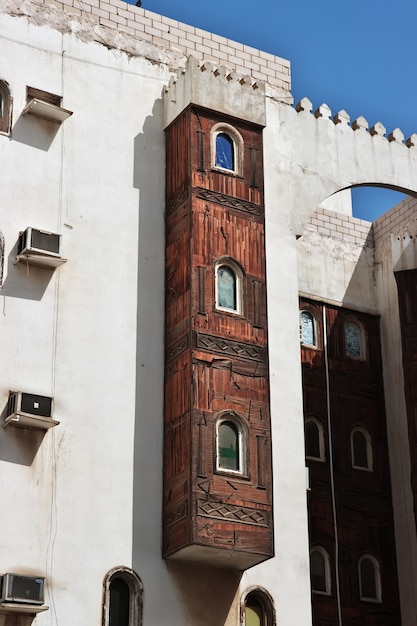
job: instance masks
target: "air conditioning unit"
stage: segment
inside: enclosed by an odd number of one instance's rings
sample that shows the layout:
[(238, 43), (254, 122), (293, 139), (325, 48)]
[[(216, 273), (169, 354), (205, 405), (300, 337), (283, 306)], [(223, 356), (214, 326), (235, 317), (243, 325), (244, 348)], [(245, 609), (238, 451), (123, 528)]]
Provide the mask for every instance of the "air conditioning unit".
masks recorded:
[(54, 268), (67, 261), (61, 257), (61, 235), (31, 227), (27, 227), (19, 236), (16, 261), (24, 261), (33, 265)]
[(26, 90), (27, 99), (27, 103), (22, 112), (23, 116), (28, 114), (36, 117), (45, 119), (51, 122), (61, 123), (70, 117), (74, 113), (62, 107), (62, 97), (39, 89), (28, 86)]
[(20, 603), (40, 605), (44, 604), (44, 594), (45, 578), (37, 576), (27, 576), (9, 573), (6, 573), (1, 577), (2, 587), (0, 602), (5, 602)]
[(9, 425), (42, 429), (47, 429), (60, 423), (52, 418), (53, 404), (53, 399), (49, 397), (26, 393), (20, 392), (10, 392), (10, 394), (7, 406), (5, 420), (5, 426)]

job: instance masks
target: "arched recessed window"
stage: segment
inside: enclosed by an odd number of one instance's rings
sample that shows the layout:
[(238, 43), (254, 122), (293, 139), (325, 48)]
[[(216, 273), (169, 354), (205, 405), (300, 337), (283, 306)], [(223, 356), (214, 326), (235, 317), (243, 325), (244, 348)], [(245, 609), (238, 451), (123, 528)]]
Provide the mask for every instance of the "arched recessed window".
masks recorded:
[(246, 471), (246, 431), (241, 420), (235, 417), (226, 414), (218, 420), (216, 426), (216, 470), (244, 474)]
[(310, 553), (310, 566), (311, 588), (313, 592), (328, 595), (331, 593), (330, 571), (330, 562), (328, 553), (321, 547), (314, 547)]
[(307, 458), (321, 461), (325, 461), (325, 452), (324, 429), (320, 421), (312, 417), (308, 417), (305, 422), (305, 450)]
[(235, 169), (235, 152), (233, 139), (227, 133), (221, 132), (216, 135), (216, 160), (215, 165), (224, 169), (234, 171)]
[(0, 80), (0, 133), (8, 134), (10, 133), (11, 119), (11, 98), (10, 91), (8, 85), (5, 81)]
[(359, 583), (360, 599), (366, 601), (377, 602), (381, 602), (382, 593), (381, 592), (381, 588), (380, 569), (378, 561), (372, 555), (365, 555), (360, 558), (358, 565), (359, 575)]
[(350, 435), (352, 467), (365, 470), (372, 471), (373, 467), (373, 462), (372, 441), (369, 433), (364, 427), (357, 427), (352, 430)]
[(272, 599), (268, 593), (265, 590), (257, 588), (249, 592), (244, 598), (242, 606), (243, 612), (243, 618), (242, 620), (243, 626), (275, 626), (275, 614)]
[(212, 162), (213, 168), (239, 175), (242, 174), (243, 145), (243, 140), (239, 132), (232, 126), (226, 123), (219, 123), (212, 127), (211, 134)]
[(353, 358), (364, 359), (366, 358), (365, 347), (365, 340), (363, 328), (360, 324), (354, 321), (349, 320), (345, 322), (344, 330), (345, 342), (345, 355)]
[(142, 605), (143, 587), (140, 579), (133, 570), (128, 568), (118, 567), (109, 572), (104, 582), (104, 588), (103, 611), (104, 611), (103, 622), (104, 626), (142, 626)]
[(217, 262), (215, 269), (215, 292), (215, 305), (217, 309), (238, 314), (242, 314), (242, 273), (239, 267), (230, 260)]
[(310, 346), (317, 346), (317, 334), (316, 321), (312, 314), (308, 311), (300, 311), (300, 339), (303, 344)]
[(0, 231), (0, 287), (2, 286), (3, 282), (4, 261), (5, 242), (3, 234)]

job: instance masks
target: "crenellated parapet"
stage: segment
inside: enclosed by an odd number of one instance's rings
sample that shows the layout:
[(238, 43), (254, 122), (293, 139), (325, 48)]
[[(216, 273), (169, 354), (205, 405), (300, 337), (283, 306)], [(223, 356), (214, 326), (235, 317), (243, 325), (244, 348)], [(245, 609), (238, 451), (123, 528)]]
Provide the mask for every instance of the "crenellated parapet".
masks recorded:
[(169, 84), (165, 90), (165, 113), (164, 126), (166, 127), (190, 104), (214, 110), (220, 113), (251, 122), (262, 126), (266, 125), (265, 98), (265, 83), (261, 81), (254, 81), (250, 75), (241, 75), (224, 66), (216, 66), (209, 62), (201, 62), (191, 55), (187, 62), (186, 68), (179, 71), (177, 77), (172, 77)]
[(272, 152), (265, 155), (267, 166), (271, 163), (280, 163), (267, 176), (288, 212), (286, 216), (295, 235), (301, 235), (311, 214), (323, 200), (341, 190), (362, 185), (371, 185), (389, 188), (417, 196), (417, 134), (413, 134), (404, 141), (404, 135), (398, 127), (388, 133), (380, 121), (370, 126), (365, 117), (361, 116), (352, 121), (344, 109), (334, 115), (325, 103), (314, 110), (311, 101), (304, 97), (294, 108), (278, 102), (269, 103), (278, 111), (280, 122), (277, 128), (271, 128), (271, 143), (267, 140), (266, 145)]
[[(349, 126), (355, 131), (360, 131), (364, 130), (369, 132), (371, 136), (377, 135), (383, 137), (385, 136), (389, 142), (393, 142), (404, 143), (404, 135), (398, 127), (392, 131), (386, 136), (386, 127), (380, 122), (376, 122), (370, 129), (368, 122), (365, 117), (360, 116), (351, 122), (350, 117), (345, 110), (341, 110), (333, 116), (331, 111), (327, 104), (324, 103), (313, 112), (313, 106), (311, 102), (308, 98), (304, 97), (295, 106), (296, 112), (303, 112), (312, 113), (316, 119), (327, 119), (332, 120), (335, 125), (339, 124)], [(405, 142), (406, 146), (410, 148), (417, 146), (417, 134), (412, 134)]]

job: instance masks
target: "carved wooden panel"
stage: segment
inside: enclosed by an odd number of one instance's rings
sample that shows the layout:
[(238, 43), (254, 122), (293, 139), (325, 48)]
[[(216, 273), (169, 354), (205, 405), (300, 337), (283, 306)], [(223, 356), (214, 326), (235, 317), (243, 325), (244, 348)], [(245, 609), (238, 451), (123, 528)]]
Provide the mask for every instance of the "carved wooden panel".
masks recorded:
[[(236, 127), (244, 142), (242, 175), (212, 169), (211, 128), (222, 119), (218, 114), (190, 107), (167, 129), (166, 303), (165, 435), (164, 460), (164, 557), (195, 559), (241, 569), (254, 565), (273, 555), (272, 482), (271, 434), (270, 430), (263, 193), (262, 132), (259, 127), (235, 120), (225, 120)], [(220, 259), (231, 259), (241, 270), (242, 307), (239, 312), (216, 309), (215, 284), (215, 264)], [(240, 463), (238, 471), (226, 471), (217, 465), (217, 422), (223, 415), (239, 424), (241, 442), (239, 446)], [(171, 159), (182, 159), (182, 163), (172, 164)]]

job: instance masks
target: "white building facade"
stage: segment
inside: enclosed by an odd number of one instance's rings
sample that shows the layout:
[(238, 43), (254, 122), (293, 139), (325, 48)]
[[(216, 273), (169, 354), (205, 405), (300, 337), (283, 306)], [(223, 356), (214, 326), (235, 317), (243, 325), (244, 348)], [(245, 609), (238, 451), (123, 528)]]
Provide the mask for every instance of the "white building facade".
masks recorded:
[[(337, 192), (361, 184), (379, 184), (417, 195), (417, 141), (415, 135), (406, 141), (398, 129), (388, 135), (380, 123), (369, 129), (363, 117), (351, 122), (345, 111), (333, 116), (324, 104), (314, 114), (307, 98), (292, 106), (289, 62), (117, 0), (77, 2), (1, 0), (0, 25), (0, 93), (2, 98), (0, 142), (2, 285), (0, 406), (7, 423), (9, 394), (19, 392), (53, 399), (52, 428), (27, 428), (12, 420), (0, 432), (0, 572), (45, 579), (45, 610), (3, 598), (0, 608), (0, 626), (56, 626), (112, 624), (109, 612), (111, 576), (126, 582), (130, 593), (129, 615), (120, 626), (215, 625), (235, 626), (245, 623), (245, 597), (256, 589), (271, 601), (261, 624), (312, 625), (302, 383), (300, 371), (299, 295), (381, 316), (381, 338), (402, 625), (414, 626), (417, 600), (417, 549), (406, 402), (402, 370), (401, 331), (394, 272), (416, 269), (414, 204), (410, 200), (372, 225), (356, 220), (339, 204), (339, 213), (318, 206)], [(263, 126), (270, 402), (274, 509), (274, 557), (245, 571), (162, 558), (165, 271), (165, 128), (175, 116), (192, 103), (231, 117), (249, 117)], [(29, 228), (60, 235), (60, 267), (40, 267), (18, 251), (19, 234)], [(54, 111), (30, 111), (26, 108), (34, 100), (48, 101)], [(238, 91), (249, 88), (257, 93), (251, 110), (252, 96), (242, 99)]]

